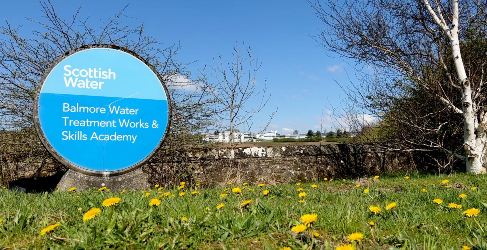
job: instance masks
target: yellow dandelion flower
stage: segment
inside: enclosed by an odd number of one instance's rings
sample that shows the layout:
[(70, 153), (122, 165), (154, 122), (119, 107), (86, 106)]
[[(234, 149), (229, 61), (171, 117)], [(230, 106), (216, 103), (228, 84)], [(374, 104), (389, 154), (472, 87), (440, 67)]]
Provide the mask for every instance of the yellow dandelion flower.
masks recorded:
[(364, 189), (363, 193), (368, 194), (369, 193), (369, 189)]
[(480, 210), (475, 208), (470, 208), (463, 212), (463, 214), (467, 216), (468, 217), (472, 217), (477, 216), (480, 212)]
[(230, 190), (230, 188), (226, 188), (222, 191), (226, 191), (225, 192), (229, 190)]
[(126, 190), (122, 190), (121, 193), (122, 194), (126, 192)]
[(232, 189), (232, 192), (238, 194), (242, 193), (242, 190), (238, 187), (236, 187)]
[(369, 206), (369, 210), (375, 214), (377, 214), (381, 212), (382, 211), (380, 207), (376, 206)]
[(317, 186), (318, 185), (314, 184), (310, 186), (313, 188), (317, 188)]
[(165, 196), (169, 196), (170, 194), (170, 192), (166, 192), (162, 194)]
[(300, 200), (299, 203), (305, 203), (305, 200)]
[(160, 187), (156, 190), (160, 191), (164, 188), (162, 187)]
[(181, 192), (180, 191), (179, 196), (184, 196), (185, 194), (185, 192)]
[(470, 189), (474, 191), (477, 190), (477, 186), (476, 188), (475, 186)]
[(313, 232), (313, 236), (315, 237), (319, 237), (321, 235), (317, 232)]
[(60, 223), (55, 223), (57, 224), (50, 225), (41, 230), (40, 235), (44, 235), (49, 232), (54, 230), (56, 227), (60, 226)]
[(375, 222), (373, 221), (371, 221), (367, 224), (370, 226), (375, 226)]
[(336, 248), (334, 249), (337, 250), (356, 250), (356, 247), (350, 244), (346, 244), (348, 245), (343, 245), (339, 246)]
[(188, 218), (187, 217), (183, 217), (180, 219), (184, 222), (188, 221)]
[(298, 186), (302, 184), (298, 182), (298, 183), (295, 184), (298, 185)]
[(462, 205), (454, 203), (449, 203), (448, 208), (453, 208), (458, 209), (462, 208)]
[(374, 176), (374, 179), (379, 179), (379, 176)]
[(269, 197), (272, 199), (276, 198), (276, 196), (271, 196), (273, 197)]
[(232, 182), (228, 182), (228, 185), (232, 185)]
[(205, 210), (208, 211), (210, 210), (210, 207), (206, 206), (208, 207), (205, 207)]
[(304, 190), (303, 188), (298, 188), (297, 191), (300, 192)]
[(240, 204), (241, 207), (245, 207), (249, 205), (252, 201), (253, 200), (247, 200), (243, 202)]
[(248, 189), (249, 191), (253, 192), (254, 190), (255, 189), (249, 188)]
[(462, 246), (462, 250), (470, 250), (472, 249), (468, 246), (464, 245)]
[(442, 184), (446, 184), (449, 183), (449, 180), (445, 180), (447, 179), (441, 181)]
[(94, 217), (101, 213), (101, 209), (97, 208), (92, 208), (83, 215), (83, 221), (92, 220), (90, 219), (96, 218)]
[(302, 192), (297, 195), (301, 198), (306, 196), (306, 193), (304, 192)]
[(220, 194), (220, 198), (224, 198), (228, 196), (229, 195), (225, 193), (221, 193), (223, 194)]
[(249, 183), (244, 182), (243, 185), (244, 186), (245, 186)]
[(222, 203), (218, 205), (215, 207), (218, 209), (224, 208), (222, 207), (226, 206)]
[(317, 219), (317, 214), (305, 214), (301, 216), (301, 221), (306, 225), (308, 225), (316, 221)]
[(358, 184), (356, 186), (357, 188), (361, 186), (362, 185)]
[(421, 188), (421, 192), (426, 192), (427, 190), (423, 188), (422, 190)]
[(434, 199), (433, 202), (437, 204), (442, 204), (443, 202), (443, 200), (439, 199)]
[(78, 188), (74, 187), (72, 187), (68, 190), (71, 192), (76, 190)]
[(266, 184), (261, 183), (257, 185), (259, 186), (257, 187), (262, 187)]
[(200, 184), (201, 183), (196, 183), (196, 187), (197, 185), (199, 188)]
[(406, 180), (410, 178), (409, 176), (406, 176), (404, 177)]
[(324, 178), (324, 181), (327, 181), (328, 179), (329, 178)]
[(265, 190), (262, 192), (264, 196), (267, 196), (269, 194), (269, 190)]
[(75, 195), (74, 198), (79, 198), (79, 195)]
[(451, 188), (451, 186), (447, 185), (449, 186), (445, 186), (445, 188)]
[(293, 250), (289, 247), (283, 247), (285, 248), (281, 248), (280, 250)]
[(364, 237), (362, 233), (357, 232), (355, 233), (350, 234), (346, 237), (352, 242), (356, 241), (359, 242), (364, 238)]
[(105, 191), (106, 189), (106, 187), (102, 187), (97, 190), (99, 191)]
[(180, 186), (184, 186), (186, 183), (187, 182), (180, 182)]
[(467, 195), (465, 194), (460, 194), (459, 197), (463, 199), (467, 197)]
[(194, 195), (199, 193), (199, 191), (192, 191), (191, 194)]
[(159, 184), (157, 184), (156, 183), (155, 188), (159, 188)]
[(293, 226), (291, 229), (293, 232), (297, 234), (303, 232), (307, 229), (307, 226), (303, 224), (298, 224), (300, 225)]
[(121, 201), (121, 198), (116, 197), (112, 197), (112, 198), (105, 199), (102, 204), (103, 205), (101, 206), (108, 207), (115, 205)]
[(151, 195), (150, 194), (152, 193), (149, 192), (145, 193), (146, 198), (147, 197)]
[(157, 199), (151, 199), (150, 203), (149, 201), (149, 206), (159, 206), (161, 204), (161, 200)]
[(393, 202), (391, 203), (386, 206), (386, 210), (390, 210), (396, 207), (397, 205), (397, 203), (395, 202)]
[(331, 182), (334, 180), (332, 179), (328, 180)]
[(184, 189), (185, 187), (186, 186), (182, 185), (178, 187), (178, 190)]

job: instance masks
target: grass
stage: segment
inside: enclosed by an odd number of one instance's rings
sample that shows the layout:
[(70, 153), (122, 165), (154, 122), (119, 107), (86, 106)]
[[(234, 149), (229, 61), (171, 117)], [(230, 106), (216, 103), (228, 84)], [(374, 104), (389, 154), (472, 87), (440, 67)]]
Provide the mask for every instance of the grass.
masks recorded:
[[(242, 185), (230, 184), (226, 187), (203, 189), (185, 187), (159, 190), (118, 192), (91, 190), (80, 192), (59, 192), (39, 194), (25, 194), (0, 188), (0, 249), (105, 249), (109, 247), (119, 249), (280, 249), (287, 247), (294, 249), (333, 249), (350, 243), (360, 249), (461, 249), (463, 245), (476, 249), (487, 249), (487, 213), (485, 201), (487, 194), (487, 175), (456, 174), (447, 176), (412, 175), (408, 180), (404, 176), (371, 178), (364, 178), (357, 180), (323, 180), (315, 183), (285, 184), (274, 186)], [(292, 227), (302, 223), (301, 215), (316, 213), (318, 218), (303, 232), (298, 234), (291, 231)], [(92, 208), (99, 208), (103, 211), (91, 220), (83, 221), (83, 215)], [(109, 207), (102, 207), (103, 201), (112, 197), (121, 197), (120, 202)], [(351, 243), (347, 236), (356, 232), (363, 234), (363, 240)], [(470, 208), (476, 208), (481, 210), (477, 216), (467, 217), (462, 213)], [(42, 235), (40, 230), (60, 222), (58, 227)], [(379, 206), (382, 211), (376, 215), (369, 210), (369, 206)], [(160, 206), (149, 206), (150, 200), (160, 197)], [(389, 211), (384, 208), (394, 201), (398, 205)], [(242, 194), (231, 193), (234, 187), (241, 187)], [(448, 208), (449, 203), (461, 204), (462, 208)], [(242, 207), (241, 203), (251, 199), (250, 205)], [(444, 200), (441, 204), (433, 203), (434, 198)], [(306, 197), (298, 197), (299, 192), (306, 192)], [(217, 209), (218, 204), (224, 204), (223, 208)], [(263, 190), (270, 190), (266, 197)], [(370, 220), (374, 222), (374, 226), (369, 225)], [(467, 194), (462, 199), (459, 194)], [(443, 185), (442, 180), (450, 181)], [(191, 194), (195, 189), (199, 193)], [(227, 197), (220, 197), (225, 192)]]

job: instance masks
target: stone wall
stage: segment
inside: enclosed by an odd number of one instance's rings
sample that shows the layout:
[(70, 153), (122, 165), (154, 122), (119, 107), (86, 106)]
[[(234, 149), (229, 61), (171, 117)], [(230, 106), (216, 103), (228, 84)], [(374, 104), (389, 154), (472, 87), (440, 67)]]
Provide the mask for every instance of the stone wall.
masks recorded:
[[(176, 185), (182, 180), (189, 184), (200, 183), (204, 186), (220, 185), (229, 182), (240, 183), (244, 182), (253, 183), (264, 182), (270, 184), (292, 182), (301, 182), (321, 180), (326, 177), (335, 179), (360, 177), (388, 173), (436, 170), (431, 158), (442, 159), (446, 156), (430, 151), (412, 151), (388, 150), (380, 145), (352, 144), (287, 143), (287, 144), (270, 144), (238, 145), (231, 147), (227, 145), (216, 145), (193, 147), (188, 147), (183, 150), (176, 150), (162, 147), (142, 168), (143, 172), (149, 175), (149, 183), (170, 186)], [(34, 135), (32, 138), (24, 137), (4, 139), (0, 147), (0, 181), (3, 186), (16, 179), (51, 175), (57, 171), (66, 171), (67, 169), (54, 159), (44, 148)]]

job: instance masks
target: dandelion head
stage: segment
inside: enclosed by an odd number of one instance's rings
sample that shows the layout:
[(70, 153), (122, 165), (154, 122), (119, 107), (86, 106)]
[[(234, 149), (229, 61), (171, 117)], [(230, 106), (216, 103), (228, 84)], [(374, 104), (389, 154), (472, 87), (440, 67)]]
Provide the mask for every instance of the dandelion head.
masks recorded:
[(246, 207), (253, 201), (251, 200), (247, 200), (243, 202), (239, 205), (243, 208)]
[(94, 218), (99, 214), (101, 213), (101, 209), (97, 208), (93, 208), (89, 210), (83, 215), (83, 220), (86, 221), (90, 220)]
[(441, 181), (442, 184), (446, 184), (449, 183), (449, 180), (446, 179)]
[(300, 192), (304, 190), (303, 188), (298, 188), (297, 191)]
[(76, 187), (72, 187), (68, 190), (71, 192), (75, 191), (77, 188)]
[(162, 202), (158, 199), (151, 199), (150, 203), (149, 201), (149, 206), (159, 206), (161, 203)]
[(369, 193), (369, 189), (364, 189), (363, 193), (368, 194)]
[(443, 202), (443, 200), (439, 199), (434, 199), (433, 202), (437, 204), (442, 204)]
[(102, 187), (97, 190), (99, 191), (105, 191), (106, 189), (106, 187)]
[(121, 198), (117, 197), (113, 197), (111, 198), (105, 199), (102, 204), (102, 206), (107, 207), (113, 206), (120, 202), (121, 200)]
[(199, 191), (192, 191), (191, 194), (194, 195), (199, 193)]
[(227, 197), (228, 194), (224, 193), (222, 193), (221, 195), (220, 193), (220, 198), (224, 198)]
[(406, 176), (404, 177), (406, 180), (410, 178), (409, 176)]
[(317, 214), (305, 214), (301, 216), (301, 221), (306, 225), (308, 225), (316, 221), (317, 219)]
[(242, 193), (242, 190), (238, 187), (236, 187), (232, 189), (232, 192), (238, 194)]
[(470, 208), (463, 212), (464, 215), (468, 217), (472, 217), (477, 216), (480, 212), (480, 210), (475, 208)]
[(374, 176), (374, 179), (379, 179), (379, 176)]
[(471, 190), (475, 191), (476, 189), (477, 191), (477, 187), (472, 187)]
[(299, 203), (305, 203), (305, 200), (300, 200)]
[(50, 225), (41, 230), (40, 235), (44, 235), (49, 232), (54, 230), (56, 227), (60, 226), (60, 223), (55, 223), (57, 224)]
[(334, 249), (337, 250), (356, 250), (356, 247), (350, 244), (346, 244), (348, 245), (343, 245), (339, 246), (336, 248)]
[(358, 232), (350, 234), (346, 237), (351, 241), (353, 242), (355, 241), (360, 242), (364, 237), (365, 236), (361, 233)]
[(188, 218), (187, 217), (183, 217), (182, 216), (181, 221), (186, 222), (188, 221)]
[(422, 190), (421, 188), (421, 192), (426, 192), (427, 190), (423, 188)]
[(316, 188), (319, 187), (315, 184), (311, 185), (312, 188)]
[(380, 207), (376, 206), (369, 206), (369, 210), (375, 214), (377, 214), (381, 212), (382, 211)]
[(375, 226), (375, 222), (373, 221), (371, 221), (367, 223), (369, 224), (367, 225), (371, 226)]
[(304, 192), (302, 192), (297, 195), (301, 198), (306, 196), (306, 193)]
[(264, 196), (267, 196), (269, 194), (269, 190), (265, 190), (262, 192)]
[(317, 232), (313, 232), (313, 236), (315, 237), (319, 237), (321, 235)]
[(453, 208), (458, 209), (462, 208), (462, 205), (454, 203), (449, 203), (448, 208)]
[(218, 209), (224, 208), (222, 207), (226, 206), (222, 203), (218, 205), (215, 207)]
[(303, 224), (299, 224), (299, 225), (294, 226), (290, 229), (295, 233), (298, 234), (305, 231), (307, 228), (307, 226)]
[(263, 187), (264, 185), (265, 184), (262, 183), (258, 184), (258, 187)]
[(396, 207), (397, 205), (397, 203), (395, 202), (393, 202), (391, 203), (386, 206), (386, 210), (390, 210)]
[(467, 195), (465, 194), (460, 194), (459, 197), (463, 199), (467, 197)]
[(356, 186), (357, 188), (361, 186), (362, 185), (358, 184)]

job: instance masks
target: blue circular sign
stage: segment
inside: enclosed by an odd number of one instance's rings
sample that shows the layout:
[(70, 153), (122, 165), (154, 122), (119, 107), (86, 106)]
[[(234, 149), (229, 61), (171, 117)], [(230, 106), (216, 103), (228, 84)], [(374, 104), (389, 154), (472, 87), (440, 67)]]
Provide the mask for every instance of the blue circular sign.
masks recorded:
[(149, 65), (132, 52), (111, 46), (102, 45), (73, 51), (58, 61), (44, 77), (38, 92), (35, 116), (36, 126), (46, 147), (62, 162), (70, 166), (89, 173), (108, 172), (123, 172), (129, 170), (147, 160), (160, 145), (168, 128), (170, 111), (167, 92), (160, 78)]

